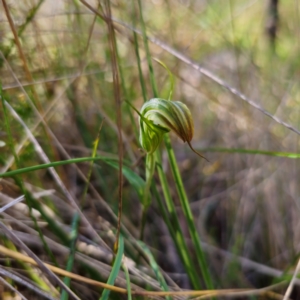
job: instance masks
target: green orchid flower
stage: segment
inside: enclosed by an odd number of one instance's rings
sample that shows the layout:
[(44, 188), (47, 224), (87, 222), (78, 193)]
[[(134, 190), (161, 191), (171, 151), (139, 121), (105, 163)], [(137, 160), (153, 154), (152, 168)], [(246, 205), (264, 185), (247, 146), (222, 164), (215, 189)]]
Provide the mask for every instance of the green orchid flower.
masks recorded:
[(139, 114), (140, 116), (139, 124), (140, 122), (140, 135), (139, 139), (142, 147), (148, 154), (152, 154), (158, 147), (165, 133), (172, 131), (184, 141), (182, 142), (187, 142), (191, 149), (200, 156), (204, 158), (204, 157), (194, 150), (190, 143), (193, 137), (194, 131), (194, 125), (191, 113), (186, 105), (179, 101), (173, 101), (157, 98), (153, 98), (145, 103), (142, 107)]
[[(204, 157), (192, 148), (191, 142), (194, 132), (194, 125), (191, 113), (187, 106), (181, 102), (162, 99), (160, 98), (153, 98), (145, 103), (138, 114), (140, 115), (139, 121), (140, 133), (139, 140), (142, 147), (147, 153), (146, 162), (146, 182), (143, 200), (143, 216), (145, 217), (146, 212), (151, 202), (150, 191), (151, 183), (155, 168), (155, 159), (154, 154), (161, 142), (165, 133), (172, 131), (181, 138), (183, 142), (187, 142), (190, 148), (201, 157)], [(142, 222), (142, 233), (144, 222)]]

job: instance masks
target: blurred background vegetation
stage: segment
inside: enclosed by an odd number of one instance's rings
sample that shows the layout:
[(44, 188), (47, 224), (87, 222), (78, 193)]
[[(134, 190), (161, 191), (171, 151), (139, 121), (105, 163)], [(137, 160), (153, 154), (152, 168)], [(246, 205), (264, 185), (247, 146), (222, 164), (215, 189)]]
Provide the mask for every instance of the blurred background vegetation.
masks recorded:
[[(116, 233), (119, 198), (118, 162), (120, 151), (118, 119), (120, 115), (115, 99), (116, 89), (120, 94), (121, 126), (124, 162), (122, 234), (125, 244), (123, 270), (117, 271), (115, 285), (126, 288), (129, 282), (128, 269), (133, 291), (196, 289), (249, 289), (253, 292), (239, 298), (282, 298), (298, 260), (300, 248), (299, 158), (300, 98), (300, 5), (298, 1), (206, 0), (96, 1), (2, 0), (0, 7), (0, 78), (2, 87), (0, 113), (0, 173), (61, 160), (92, 156), (95, 141), (99, 138), (96, 156), (101, 156), (103, 160), (58, 166), (54, 170), (42, 169), (0, 179), (0, 195), (1, 207), (25, 193), (25, 200), (1, 213), (1, 222), (43, 261), (87, 278), (106, 282), (111, 270)], [(210, 161), (203, 160), (171, 132), (171, 142), (193, 216), (193, 229), (184, 214), (165, 145), (160, 146), (161, 165), (175, 210), (177, 225), (169, 211), (166, 215), (165, 189), (157, 172), (154, 176), (151, 192), (151, 205), (147, 213), (143, 244), (139, 242), (142, 216), (141, 200), (145, 181), (145, 154), (138, 141), (138, 114), (124, 101), (129, 101), (138, 111), (144, 103), (143, 95), (150, 99), (156, 96), (151, 81), (155, 80), (159, 98), (168, 99), (170, 84), (168, 71), (151, 58), (159, 59), (169, 68), (175, 79), (175, 88), (172, 99), (184, 102), (191, 109), (195, 130), (192, 145)], [(18, 299), (13, 286), (27, 299), (67, 299), (68, 295), (58, 296), (58, 285), (35, 267), (19, 259), (2, 255), (0, 273), (9, 286), (0, 283), (0, 299)], [(65, 282), (80, 299), (98, 299), (103, 296), (101, 288), (76, 280), (69, 283)], [(11, 239), (1, 228), (0, 244), (13, 251), (24, 254), (24, 248)], [(199, 252), (191, 236), (191, 230), (195, 230), (200, 238), (206, 266), (198, 266)], [(107, 15), (110, 6), (117, 48), (111, 49), (112, 32), (107, 25), (112, 23), (101, 17)], [(180, 227), (186, 244), (187, 252), (175, 241)], [(284, 282), (271, 293), (254, 290)], [(117, 59), (119, 86), (115, 80), (111, 59)], [(107, 297), (126, 300), (128, 296), (113, 292)], [(139, 296), (132, 294), (135, 299), (164, 298), (158, 295)], [(297, 280), (290, 299), (298, 299)], [(193, 265), (191, 270), (182, 258), (188, 252), (188, 261)], [(202, 272), (210, 274), (211, 285), (207, 284)], [(82, 212), (78, 230), (76, 220), (78, 211)], [(184, 299), (188, 297), (173, 294), (172, 299)], [(30, 287), (29, 283), (35, 284), (39, 292)], [(149, 67), (149, 59), (153, 65), (153, 73)], [(71, 257), (75, 260), (67, 267)], [(19, 283), (13, 275), (22, 279)], [(143, 33), (149, 37), (143, 40)]]

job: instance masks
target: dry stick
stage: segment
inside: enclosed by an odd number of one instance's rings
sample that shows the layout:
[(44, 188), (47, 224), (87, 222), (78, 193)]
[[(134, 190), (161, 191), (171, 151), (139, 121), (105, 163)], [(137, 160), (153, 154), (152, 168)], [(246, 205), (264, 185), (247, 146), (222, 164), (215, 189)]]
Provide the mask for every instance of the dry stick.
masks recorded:
[(28, 247), (13, 233), (1, 222), (0, 223), (0, 228), (2, 228), (6, 235), (14, 244), (27, 253), (28, 256), (30, 256), (43, 272), (46, 274), (63, 289), (74, 299), (79, 300), (81, 299), (68, 287), (47, 267)]
[[(148, 40), (155, 44), (169, 53), (176, 57), (183, 62), (192, 67), (200, 73), (218, 84), (253, 107), (283, 126), (296, 133), (300, 135), (300, 131), (291, 125), (283, 121), (279, 118), (273, 115), (258, 104), (253, 100), (242, 93), (237, 89), (231, 86), (226, 82), (198, 64), (188, 57), (179, 51), (171, 47), (158, 39), (153, 37), (147, 36)], [(142, 35), (141, 31), (124, 22), (114, 18), (111, 18), (114, 22), (141, 35)], [(80, 0), (86, 7), (101, 18), (106, 21), (106, 18), (97, 11), (89, 4), (84, 0)], [(122, 33), (122, 30), (116, 27), (115, 28)]]
[(292, 291), (294, 285), (295, 285), (297, 278), (297, 276), (300, 270), (300, 260), (299, 258), (297, 266), (293, 275), (292, 280), (291, 280), (289, 285), (284, 296), (283, 300), (285, 300), (289, 299), (289, 297)]
[(21, 277), (13, 273), (8, 271), (0, 266), (0, 275), (7, 277), (11, 279), (15, 282), (26, 287), (31, 290), (40, 295), (44, 298), (51, 300), (56, 300), (58, 299), (53, 297), (49, 294), (48, 294), (30, 282), (29, 282)]
[(1, 206), (0, 213), (1, 213), (5, 211), (7, 209), (24, 200), (24, 195), (21, 196), (13, 200), (2, 207)]
[[(97, 253), (93, 252), (98, 250), (91, 244), (87, 244), (84, 242), (78, 244), (78, 248), (81, 248), (80, 252), (76, 252), (75, 256), (77, 261), (93, 268), (100, 273), (103, 278), (108, 278), (111, 272), (111, 263), (113, 259), (113, 255), (106, 255), (106, 253), (101, 250)], [(28, 247), (32, 247), (36, 248), (41, 246), (41, 242), (36, 231), (24, 223), (14, 218), (7, 214), (3, 213), (5, 218), (5, 222), (9, 222), (9, 224), (16, 224), (21, 226), (26, 232), (13, 231), (14, 234), (25, 243)], [(150, 289), (159, 290), (161, 289), (159, 283), (155, 281), (152, 277), (144, 273), (131, 264), (127, 264), (127, 259), (128, 258), (124, 257), (125, 261), (124, 262), (128, 267), (132, 275), (135, 276), (134, 280), (135, 284), (132, 283), (132, 288), (136, 290), (142, 289), (140, 285), (146, 286)], [(45, 240), (49, 246), (51, 250), (57, 253), (57, 255), (68, 256), (69, 252), (69, 248), (58, 243), (45, 235)], [(126, 280), (122, 275), (116, 279), (115, 285), (125, 288), (126, 286)]]
[(106, 0), (105, 4), (107, 15), (107, 19), (106, 21), (108, 29), (110, 51), (111, 53), (111, 61), (113, 76), (113, 80), (114, 94), (117, 110), (117, 116), (118, 138), (118, 147), (119, 159), (118, 182), (119, 180), (118, 187), (118, 220), (116, 237), (116, 241), (114, 245), (114, 250), (116, 254), (118, 249), (119, 237), (121, 228), (122, 206), (122, 199), (123, 177), (122, 169), (123, 163), (123, 153), (122, 128), (122, 121), (121, 102), (120, 87), (118, 70), (117, 59), (117, 49), (116, 40), (113, 23), (112, 24), (111, 14), (110, 1)]
[(10, 284), (3, 278), (0, 275), (0, 281), (3, 285), (7, 287), (11, 290), (18, 295), (19, 295), (20, 298), (24, 300), (28, 300), (27, 298), (22, 295), (19, 291)]
[[(214, 290), (192, 291), (190, 290), (165, 292), (161, 291), (151, 291), (133, 290), (132, 294), (136, 295), (153, 296), (168, 296), (166, 295), (175, 296), (198, 296), (209, 297), (213, 296), (236, 297), (255, 295), (259, 295), (265, 293), (281, 286), (286, 283), (284, 282), (277, 284), (273, 285), (260, 289), (236, 289)], [(127, 290), (126, 289), (110, 285), (81, 276), (64, 270), (50, 265), (45, 263), (46, 266), (54, 272), (60, 275), (69, 277), (76, 280), (104, 288), (106, 288), (119, 293), (126, 294)], [(38, 265), (33, 259), (25, 255), (11, 250), (4, 247), (0, 245), (0, 253), (7, 256), (35, 265)]]

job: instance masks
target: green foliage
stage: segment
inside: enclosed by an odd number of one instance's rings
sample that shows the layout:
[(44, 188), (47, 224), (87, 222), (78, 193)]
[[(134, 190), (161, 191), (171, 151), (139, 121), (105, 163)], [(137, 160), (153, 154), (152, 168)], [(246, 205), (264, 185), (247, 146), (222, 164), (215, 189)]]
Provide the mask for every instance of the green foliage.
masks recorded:
[[(24, 194), (27, 201), (1, 214), (2, 221), (44, 260), (71, 272), (128, 288), (127, 299), (143, 297), (135, 295), (136, 291), (158, 290), (171, 292), (180, 288), (211, 289), (215, 287), (227, 289), (260, 287), (263, 283), (291, 281), (294, 266), (298, 261), (297, 235), (299, 224), (299, 141), (298, 137), (300, 90), (298, 82), (299, 56), (299, 8), (293, 0), (281, 1), (278, 8), (279, 20), (275, 42), (270, 41), (270, 27), (274, 21), (268, 11), (270, 2), (256, 1), (111, 1), (113, 28), (108, 27), (107, 1), (91, 4), (87, 1), (63, 1), (54, 8), (50, 0), (8, 4), (13, 23), (8, 22), (6, 13), (0, 25), (1, 38), (0, 53), (1, 90), (0, 125), (0, 203)], [(82, 299), (119, 299), (118, 291), (110, 292), (111, 287), (102, 290), (62, 275), (64, 282)], [(123, 214), (118, 251), (114, 258), (114, 246), (118, 226), (117, 213), (120, 194), (123, 198)], [(11, 263), (14, 273), (26, 276), (24, 264)], [(122, 121), (118, 116), (114, 98), (117, 90), (120, 94)], [(210, 160), (205, 162), (193, 153), (191, 138), (196, 149), (204, 153)], [(42, 289), (47, 281), (42, 277), (27, 276)], [(125, 156), (122, 165), (123, 183), (119, 185), (118, 171), (120, 156)], [(36, 138), (32, 140), (17, 120), (16, 113)], [(16, 252), (22, 249), (1, 237), (0, 242)], [(118, 122), (122, 127), (122, 154), (118, 142)], [(112, 29), (116, 35), (116, 48), (111, 47)], [(78, 217), (81, 212), (86, 216), (91, 228)], [(24, 58), (13, 34), (13, 27), (17, 35)], [(60, 299), (68, 299), (67, 292), (61, 292)], [(11, 105), (13, 111), (6, 109), (5, 100)], [(49, 283), (49, 293), (57, 288)], [(116, 86), (116, 73), (121, 83)], [(33, 238), (25, 240), (25, 233)], [(117, 67), (112, 69), (114, 59)]]

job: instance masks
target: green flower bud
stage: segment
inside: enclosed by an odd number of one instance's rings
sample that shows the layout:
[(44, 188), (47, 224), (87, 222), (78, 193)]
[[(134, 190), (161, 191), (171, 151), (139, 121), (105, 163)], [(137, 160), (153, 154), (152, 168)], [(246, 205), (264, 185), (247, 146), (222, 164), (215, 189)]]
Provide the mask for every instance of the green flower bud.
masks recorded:
[(142, 107), (140, 113), (140, 141), (141, 145), (148, 153), (152, 153), (156, 150), (160, 143), (164, 134), (172, 130), (185, 142), (189, 144), (193, 137), (194, 129), (193, 120), (190, 111), (186, 105), (178, 101), (171, 101), (158, 98), (154, 98), (146, 102)]

